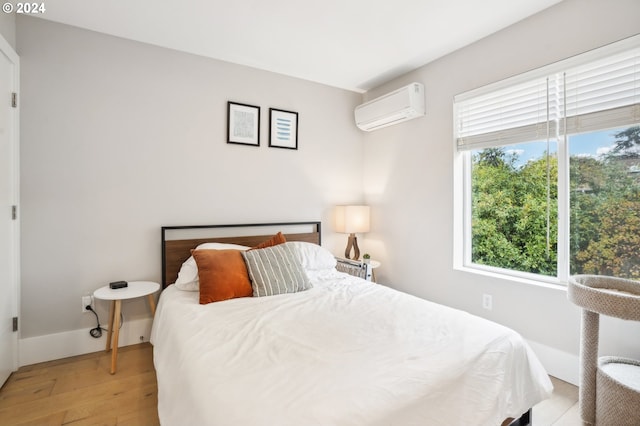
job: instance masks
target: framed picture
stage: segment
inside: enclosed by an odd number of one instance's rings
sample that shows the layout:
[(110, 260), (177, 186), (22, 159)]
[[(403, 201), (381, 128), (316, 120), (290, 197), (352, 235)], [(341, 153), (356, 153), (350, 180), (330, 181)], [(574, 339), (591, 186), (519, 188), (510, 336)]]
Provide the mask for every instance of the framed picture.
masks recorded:
[(260, 107), (256, 106), (232, 102), (228, 101), (227, 143), (260, 146)]
[(270, 129), (269, 146), (273, 147), (291, 149), (298, 149), (298, 113), (271, 108), (269, 109), (270, 123)]

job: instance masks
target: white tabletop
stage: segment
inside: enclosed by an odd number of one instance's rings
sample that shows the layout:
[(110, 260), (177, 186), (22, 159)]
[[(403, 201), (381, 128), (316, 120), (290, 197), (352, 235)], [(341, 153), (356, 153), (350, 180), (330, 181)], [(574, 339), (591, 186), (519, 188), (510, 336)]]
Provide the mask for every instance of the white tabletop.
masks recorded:
[(131, 282), (128, 282), (128, 287), (116, 289), (111, 289), (108, 285), (97, 289), (94, 293), (95, 298), (103, 300), (120, 300), (136, 298), (152, 294), (156, 292), (160, 289), (160, 284), (155, 282), (141, 281), (135, 281)]

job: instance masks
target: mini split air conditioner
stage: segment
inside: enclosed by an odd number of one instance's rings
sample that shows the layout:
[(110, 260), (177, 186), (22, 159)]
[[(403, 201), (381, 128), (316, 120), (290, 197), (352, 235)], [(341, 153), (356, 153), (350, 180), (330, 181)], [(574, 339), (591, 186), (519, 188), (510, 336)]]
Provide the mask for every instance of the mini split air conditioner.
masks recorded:
[(359, 128), (365, 131), (372, 131), (395, 124), (425, 115), (425, 103), (424, 86), (420, 83), (412, 83), (407, 86), (401, 88), (356, 107), (354, 112), (356, 124)]

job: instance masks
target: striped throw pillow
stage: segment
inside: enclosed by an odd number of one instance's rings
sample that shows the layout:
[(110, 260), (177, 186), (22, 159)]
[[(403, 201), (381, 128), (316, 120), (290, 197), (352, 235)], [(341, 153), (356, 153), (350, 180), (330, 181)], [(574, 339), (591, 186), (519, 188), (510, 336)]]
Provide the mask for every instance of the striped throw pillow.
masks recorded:
[(281, 244), (276, 246), (259, 249), (254, 249), (241, 253), (245, 261), (251, 282), (254, 297), (259, 297), (289, 293), (293, 293), (310, 289), (312, 286), (307, 276), (297, 258), (294, 252), (295, 248), (286, 244)]

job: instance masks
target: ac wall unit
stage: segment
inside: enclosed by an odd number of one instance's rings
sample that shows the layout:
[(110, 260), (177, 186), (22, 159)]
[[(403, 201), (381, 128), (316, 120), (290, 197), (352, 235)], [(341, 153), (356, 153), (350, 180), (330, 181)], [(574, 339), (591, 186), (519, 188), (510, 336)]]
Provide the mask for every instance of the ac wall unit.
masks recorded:
[(425, 115), (425, 103), (424, 86), (420, 83), (415, 82), (356, 107), (354, 112), (356, 124), (359, 128), (365, 131), (371, 131), (375, 130)]

